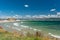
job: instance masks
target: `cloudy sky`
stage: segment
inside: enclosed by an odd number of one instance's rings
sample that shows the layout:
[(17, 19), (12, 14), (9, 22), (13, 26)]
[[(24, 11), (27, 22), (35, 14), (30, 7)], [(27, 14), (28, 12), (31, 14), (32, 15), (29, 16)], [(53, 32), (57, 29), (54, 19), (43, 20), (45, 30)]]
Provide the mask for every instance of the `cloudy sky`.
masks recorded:
[(39, 15), (44, 14), (45, 15), (51, 13), (53, 11), (58, 11), (59, 13), (60, 9), (60, 0), (0, 0), (0, 16), (7, 16), (20, 15)]

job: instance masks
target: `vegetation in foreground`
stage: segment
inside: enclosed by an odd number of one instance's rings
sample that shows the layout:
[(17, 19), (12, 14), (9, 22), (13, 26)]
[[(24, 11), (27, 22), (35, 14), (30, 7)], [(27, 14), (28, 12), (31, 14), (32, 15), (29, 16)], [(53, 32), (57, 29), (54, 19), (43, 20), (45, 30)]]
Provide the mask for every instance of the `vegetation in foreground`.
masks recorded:
[(19, 34), (15, 33), (11, 33), (6, 31), (2, 29), (0, 29), (0, 40), (41, 40), (41, 38), (40, 37), (36, 37), (30, 36), (31, 37), (27, 36), (22, 36)]
[[(9, 32), (2, 29), (0, 26), (0, 40), (56, 40), (56, 38), (53, 37), (50, 38), (49, 37), (48, 35), (44, 35), (44, 34), (40, 35), (40, 33), (36, 32), (37, 33), (32, 35), (32, 34), (30, 34), (29, 32), (26, 34), (26, 36), (23, 35), (24, 35), (16, 32)], [(51, 39), (52, 38), (52, 39)]]

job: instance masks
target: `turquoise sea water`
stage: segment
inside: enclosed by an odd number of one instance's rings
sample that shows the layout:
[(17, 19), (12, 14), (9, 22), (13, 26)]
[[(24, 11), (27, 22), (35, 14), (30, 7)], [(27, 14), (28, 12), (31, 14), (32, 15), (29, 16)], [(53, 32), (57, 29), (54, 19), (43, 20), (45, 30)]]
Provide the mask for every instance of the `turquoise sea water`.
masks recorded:
[(27, 26), (41, 30), (45, 33), (51, 33), (56, 35), (60, 35), (60, 21), (22, 21), (18, 22), (14, 22), (4, 23), (0, 23), (1, 26), (5, 26), (3, 27), (7, 29), (9, 30), (11, 30), (6, 27), (7, 26), (14, 26), (13, 23), (18, 23), (20, 28), (20, 25), (24, 25)]
[(24, 22), (23, 24), (31, 27), (39, 29), (45, 32), (46, 33), (50, 33), (48, 32), (58, 35), (60, 35), (60, 21), (33, 21), (29, 22)]

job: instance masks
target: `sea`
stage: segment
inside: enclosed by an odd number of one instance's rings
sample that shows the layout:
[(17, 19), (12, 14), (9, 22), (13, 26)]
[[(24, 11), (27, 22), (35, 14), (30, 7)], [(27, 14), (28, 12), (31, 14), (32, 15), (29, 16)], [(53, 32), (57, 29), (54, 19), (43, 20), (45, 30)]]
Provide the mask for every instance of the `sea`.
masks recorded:
[[(10, 27), (12, 26), (13, 27), (20, 27), (22, 25), (30, 27), (41, 30), (42, 32), (47, 33), (51, 33), (55, 35), (59, 35), (60, 37), (60, 21), (21, 21), (17, 22), (10, 22), (0, 23), (0, 27), (1, 25), (4, 29), (9, 31), (10, 29), (12, 32), (11, 28), (7, 28)], [(15, 23), (15, 24), (14, 25), (14, 23)]]

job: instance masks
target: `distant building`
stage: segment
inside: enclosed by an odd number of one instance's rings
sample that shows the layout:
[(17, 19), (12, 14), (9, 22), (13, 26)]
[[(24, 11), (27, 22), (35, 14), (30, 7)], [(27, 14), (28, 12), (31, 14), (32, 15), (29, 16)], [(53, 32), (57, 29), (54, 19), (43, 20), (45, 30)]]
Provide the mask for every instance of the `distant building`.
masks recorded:
[(9, 18), (6, 20), (11, 21), (16, 21), (16, 19), (14, 18)]

